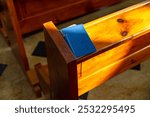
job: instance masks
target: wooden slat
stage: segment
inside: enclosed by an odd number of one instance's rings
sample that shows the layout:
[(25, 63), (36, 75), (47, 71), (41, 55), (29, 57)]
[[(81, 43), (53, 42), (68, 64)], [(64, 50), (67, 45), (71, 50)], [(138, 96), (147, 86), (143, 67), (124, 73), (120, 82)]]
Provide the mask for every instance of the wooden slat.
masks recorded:
[[(141, 34), (135, 36), (130, 40), (127, 42), (105, 52), (96, 56), (92, 57), (92, 58), (87, 60), (83, 62), (78, 64), (78, 79), (82, 79), (82, 78), (94, 73), (95, 72), (100, 69), (113, 63), (114, 62), (119, 60), (139, 50), (146, 46), (150, 45), (150, 29), (148, 34), (147, 32), (146, 35), (143, 31), (143, 36), (138, 36), (141, 35)], [(82, 67), (81, 65), (82, 63)]]
[(149, 58), (150, 58), (150, 45), (146, 47), (126, 57), (107, 66), (102, 69), (100, 69), (84, 78), (84, 77), (81, 79), (79, 79), (78, 84), (78, 88), (79, 92), (78, 95), (81, 95), (86, 92), (104, 83), (105, 82), (109, 79), (118, 74), (132, 67)]

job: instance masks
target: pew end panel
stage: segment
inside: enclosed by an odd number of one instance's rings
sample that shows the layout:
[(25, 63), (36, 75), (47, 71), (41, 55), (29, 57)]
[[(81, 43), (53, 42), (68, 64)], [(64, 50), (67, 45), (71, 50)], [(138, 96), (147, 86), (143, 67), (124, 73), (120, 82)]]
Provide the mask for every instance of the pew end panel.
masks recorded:
[[(75, 58), (70, 49), (61, 35), (59, 31), (52, 22), (50, 22), (44, 24), (44, 29), (46, 45), (47, 50), (48, 63), (49, 75), (50, 81), (50, 85), (51, 99), (78, 99), (78, 95), (77, 80), (77, 67)], [(50, 45), (52, 46), (49, 46)]]

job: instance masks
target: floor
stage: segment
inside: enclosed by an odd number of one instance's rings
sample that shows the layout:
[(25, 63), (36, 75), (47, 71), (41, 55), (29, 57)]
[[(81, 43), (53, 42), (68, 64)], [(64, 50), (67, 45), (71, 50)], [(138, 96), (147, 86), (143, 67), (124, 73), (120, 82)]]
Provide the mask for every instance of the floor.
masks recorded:
[[(141, 71), (129, 70), (115, 77), (104, 84), (96, 88), (89, 92), (88, 99), (91, 100), (144, 100), (149, 100), (150, 98), (150, 60), (147, 60), (141, 64)], [(0, 99), (19, 99), (17, 100), (24, 99), (38, 99), (40, 98), (36, 98), (28, 82), (26, 77), (22, 71), (21, 70), (19, 65), (11, 52), (11, 50), (6, 44), (1, 35), (0, 36), (0, 64), (7, 64), (6, 68), (0, 77)], [(121, 9), (132, 5), (144, 0), (125, 0), (121, 3), (107, 8), (103, 8), (95, 12), (88, 15), (83, 16), (70, 21), (65, 22), (62, 24), (57, 26), (60, 28), (68, 26), (72, 24), (86, 23), (92, 20), (103, 16)], [(28, 58), (31, 69), (37, 63), (42, 62), (40, 63), (45, 64), (47, 63), (46, 58), (42, 57), (32, 56), (32, 53), (39, 41), (43, 41), (44, 39), (43, 31), (42, 31), (35, 33), (28, 36), (24, 38), (24, 44)], [(45, 97), (41, 98), (39, 99), (45, 99), (43, 98)]]

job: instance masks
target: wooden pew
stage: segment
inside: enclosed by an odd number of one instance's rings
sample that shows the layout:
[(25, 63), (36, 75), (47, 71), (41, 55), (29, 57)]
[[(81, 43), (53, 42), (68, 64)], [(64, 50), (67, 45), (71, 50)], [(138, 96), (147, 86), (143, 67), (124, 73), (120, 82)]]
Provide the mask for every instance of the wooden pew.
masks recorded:
[[(95, 20), (91, 22), (84, 24), (84, 27), (86, 30), (97, 50), (96, 52), (89, 55), (83, 57), (75, 58), (70, 49), (57, 28), (52, 22), (48, 22), (44, 24), (44, 29), (46, 45), (47, 53), (48, 69), (46, 65), (44, 69), (41, 65), (36, 66), (36, 70), (40, 79), (44, 79), (45, 85), (50, 89), (43, 89), (48, 91), (49, 99), (78, 99), (78, 95), (79, 96), (96, 87), (102, 84), (114, 76), (136, 65), (149, 58), (150, 58), (150, 11), (150, 1), (145, 1), (133, 6), (117, 12)], [(42, 75), (40, 74), (45, 73)]]

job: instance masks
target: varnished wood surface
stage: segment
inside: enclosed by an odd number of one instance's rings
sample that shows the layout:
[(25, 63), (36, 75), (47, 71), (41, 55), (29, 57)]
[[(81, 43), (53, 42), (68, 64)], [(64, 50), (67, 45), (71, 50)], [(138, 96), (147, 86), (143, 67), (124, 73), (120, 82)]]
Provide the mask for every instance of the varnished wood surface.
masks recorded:
[[(108, 51), (104, 53), (94, 57), (82, 63), (78, 64), (78, 83), (79, 95), (80, 95), (95, 87), (100, 85), (105, 82), (109, 79), (123, 71), (128, 69), (138, 64), (142, 61), (149, 58), (150, 56), (150, 33), (146, 34), (145, 35), (135, 39), (136, 40), (131, 41), (113, 49)], [(148, 49), (144, 50), (142, 51), (144, 52), (139, 51), (138, 53), (138, 50), (141, 50), (146, 47)], [(137, 57), (134, 57), (135, 56)]]
[[(129, 12), (130, 9), (136, 7), (134, 6), (133, 6), (129, 8), (111, 15), (109, 15), (91, 22), (84, 25), (88, 33), (91, 38), (92, 42), (94, 43), (97, 48), (97, 52), (103, 50), (105, 47), (105, 51), (108, 51), (106, 55), (107, 57), (111, 56), (109, 57), (111, 58), (106, 58), (110, 61), (113, 59), (109, 59), (112, 58), (114, 59), (116, 56), (112, 57), (114, 56), (111, 55), (116, 54), (119, 59), (121, 54), (122, 58), (123, 57), (136, 51), (144, 47), (149, 44), (150, 44), (150, 40), (146, 38), (143, 38), (139, 36), (144, 35), (150, 32), (150, 8), (149, 1), (144, 7), (136, 8), (133, 10), (132, 10)], [(110, 54), (108, 53), (109, 47), (114, 45), (118, 43), (122, 42), (123, 41), (127, 42), (121, 46), (119, 46), (119, 48), (112, 49), (111, 51), (114, 50), (114, 52)], [(122, 28), (123, 28), (125, 29), (123, 30), (129, 32), (128, 33), (126, 36), (122, 36), (121, 33)], [(123, 23), (119, 23), (118, 24), (117, 19), (123, 19), (124, 21)], [(104, 59), (105, 54), (104, 56), (105, 53), (102, 53), (102, 54), (95, 57), (102, 56)], [(92, 61), (97, 59), (93, 58), (90, 60)], [(128, 20), (124, 20), (129, 18), (126, 17), (130, 17), (130, 19)], [(135, 6), (141, 6), (141, 4), (139, 4)], [(136, 15), (139, 13), (141, 13), (141, 15)], [(124, 18), (119, 17), (121, 16), (124, 16)], [(85, 62), (88, 63), (88, 62), (90, 59), (89, 60)], [(106, 63), (108, 62), (105, 59)], [(124, 28), (127, 27), (129, 29)], [(140, 37), (139, 39), (136, 38)], [(124, 41), (127, 40), (128, 42)], [(97, 60), (100, 61), (98, 58)], [(104, 64), (103, 62), (101, 65)]]
[[(50, 0), (44, 0), (40, 1), (34, 0), (10, 0), (14, 2), (14, 7), (15, 5), (16, 12), (21, 29), (22, 34), (24, 34), (38, 29), (42, 28), (42, 24), (46, 22), (51, 20), (52, 21), (55, 23), (59, 23), (66, 20), (91, 12), (101, 7), (111, 5), (120, 1), (122, 0), (109, 0), (105, 1), (101, 0)], [(31, 26), (32, 24), (32, 28)], [(79, 11), (81, 12), (78, 12)]]
[[(103, 75), (103, 69), (104, 69), (110, 66), (116, 62), (121, 60), (123, 61), (117, 64), (118, 68), (116, 67), (112, 74), (119, 74), (120, 69), (121, 70), (125, 68), (122, 64), (124, 64), (123, 60), (128, 61), (128, 63), (131, 63), (131, 61), (127, 59), (128, 60), (124, 59), (131, 55), (135, 53), (139, 50), (145, 47), (150, 45), (150, 11), (150, 1), (146, 1), (146, 2), (141, 3), (123, 10), (110, 15), (104, 17), (85, 24), (85, 27), (92, 41), (95, 45), (97, 49), (97, 53), (105, 48), (105, 51), (82, 62), (78, 64), (78, 78), (79, 95), (83, 94), (91, 88), (91, 89), (99, 85), (105, 81), (106, 81), (108, 77), (109, 78), (113, 77), (109, 74), (111, 71), (108, 70), (108, 74), (107, 73), (106, 71)], [(127, 35), (123, 36), (121, 35), (122, 31), (128, 31)], [(93, 81), (93, 87), (90, 83), (89, 85), (84, 82), (89, 82), (93, 79), (96, 79), (94, 80)], [(109, 47), (114, 45), (117, 44), (117, 46), (113, 48), (109, 48)], [(126, 66), (126, 68), (131, 68), (129, 67), (133, 64)], [(139, 61), (144, 58), (135, 61), (135, 63)], [(121, 22), (118, 22), (118, 19), (121, 20)], [(119, 43), (123, 41), (125, 42), (123, 43)], [(108, 75), (106, 78), (104, 75)], [(139, 51), (139, 55), (142, 56), (140, 53)], [(141, 15), (138, 14), (141, 13)], [(79, 59), (78, 62), (80, 61)]]
[(140, 36), (140, 37), (137, 36), (133, 38), (127, 42), (123, 44), (122, 44), (119, 46), (109, 50), (96, 56), (92, 57), (92, 58), (78, 64), (78, 76), (84, 77), (88, 75), (86, 74), (91, 74), (98, 70), (99, 69), (104, 67), (110, 64), (127, 56), (139, 50), (140, 49), (141, 49), (150, 44), (150, 40), (148, 39), (150, 36), (149, 32), (148, 34), (144, 34), (144, 36)]
[(75, 59), (71, 51), (65, 41), (61, 35), (59, 31), (52, 22), (49, 22), (44, 24), (44, 28), (46, 47), (47, 53), (48, 67), (49, 71), (50, 87), (51, 99), (77, 99), (78, 97), (77, 78), (77, 68)]
[[(138, 7), (142, 4), (138, 4), (122, 10), (118, 12), (103, 17), (95, 20), (84, 25), (85, 28), (92, 41), (98, 50), (105, 47), (106, 46), (117, 42), (127, 37), (134, 36), (134, 34), (141, 33), (139, 32), (144, 31), (150, 28), (150, 2), (144, 2), (142, 5), (144, 5), (144, 7)], [(123, 34), (122, 33), (126, 31), (127, 33), (128, 34), (123, 36)], [(130, 11), (130, 12), (127, 11), (131, 10)]]
[(120, 73), (130, 68), (131, 68), (136, 65), (145, 60), (150, 58), (150, 46), (148, 46), (144, 48), (124, 58), (109, 65), (110, 66), (105, 67), (102, 69), (101, 69), (94, 74), (91, 74), (91, 76), (89, 76), (84, 79), (84, 78), (80, 80), (79, 79), (78, 85), (79, 95), (81, 95), (86, 92), (102, 84), (107, 81), (107, 80)]

